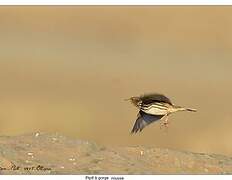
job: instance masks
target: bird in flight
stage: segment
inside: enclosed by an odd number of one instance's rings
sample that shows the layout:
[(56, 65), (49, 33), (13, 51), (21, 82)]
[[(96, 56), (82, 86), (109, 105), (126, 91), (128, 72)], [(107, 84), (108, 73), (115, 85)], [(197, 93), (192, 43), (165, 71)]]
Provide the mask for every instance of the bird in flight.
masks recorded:
[(183, 107), (174, 105), (169, 98), (161, 94), (155, 93), (151, 94), (147, 94), (137, 97), (132, 97), (125, 100), (128, 100), (139, 109), (138, 115), (134, 125), (132, 129), (131, 133), (136, 133), (142, 131), (145, 127), (153, 122), (160, 120), (161, 120), (160, 127), (161, 129), (163, 126), (168, 127), (169, 122), (168, 121), (168, 116), (172, 113), (179, 111), (187, 111), (196, 112), (196, 109), (188, 108)]

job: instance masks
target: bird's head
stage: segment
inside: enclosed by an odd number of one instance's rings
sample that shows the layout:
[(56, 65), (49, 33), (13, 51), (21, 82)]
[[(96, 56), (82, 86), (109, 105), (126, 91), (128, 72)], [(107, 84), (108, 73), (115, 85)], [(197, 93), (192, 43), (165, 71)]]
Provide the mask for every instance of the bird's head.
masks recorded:
[(138, 106), (138, 103), (142, 100), (138, 97), (135, 97), (133, 96), (127, 99), (125, 99), (125, 101), (129, 101), (136, 106)]

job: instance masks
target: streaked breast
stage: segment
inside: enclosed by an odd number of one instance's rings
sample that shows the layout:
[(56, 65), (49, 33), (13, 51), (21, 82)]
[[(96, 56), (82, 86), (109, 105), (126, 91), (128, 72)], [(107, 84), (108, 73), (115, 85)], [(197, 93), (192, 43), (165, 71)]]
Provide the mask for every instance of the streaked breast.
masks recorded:
[(155, 115), (164, 115), (168, 113), (168, 108), (162, 104), (158, 103), (157, 104), (145, 105), (141, 107), (141, 110), (144, 112), (148, 114)]

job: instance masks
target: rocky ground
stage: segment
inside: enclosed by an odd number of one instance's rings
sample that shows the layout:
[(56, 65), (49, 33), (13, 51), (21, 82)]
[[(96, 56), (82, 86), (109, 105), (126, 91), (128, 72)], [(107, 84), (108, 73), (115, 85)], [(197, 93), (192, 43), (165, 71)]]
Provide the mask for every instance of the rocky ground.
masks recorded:
[(232, 174), (232, 158), (221, 155), (196, 153), (175, 150), (145, 147), (120, 147), (102, 146), (91, 142), (75, 139), (71, 139), (57, 134), (37, 133), (12, 137), (0, 137), (0, 174)]

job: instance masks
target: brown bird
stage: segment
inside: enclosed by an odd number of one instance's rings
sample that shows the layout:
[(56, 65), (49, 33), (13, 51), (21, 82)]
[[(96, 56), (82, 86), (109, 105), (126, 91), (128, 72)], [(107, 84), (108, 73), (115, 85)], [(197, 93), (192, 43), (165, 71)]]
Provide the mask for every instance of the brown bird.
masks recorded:
[(196, 112), (196, 109), (188, 108), (183, 107), (174, 105), (170, 100), (170, 99), (165, 96), (161, 94), (154, 93), (152, 94), (147, 94), (137, 97), (132, 97), (125, 100), (130, 100), (131, 103), (136, 106), (139, 110), (136, 121), (131, 132), (132, 133), (137, 133), (138, 131), (142, 131), (144, 127), (145, 127), (151, 123), (162, 119), (164, 121), (162, 122), (160, 127), (164, 126), (168, 128), (168, 116), (172, 113), (179, 111), (187, 111)]

